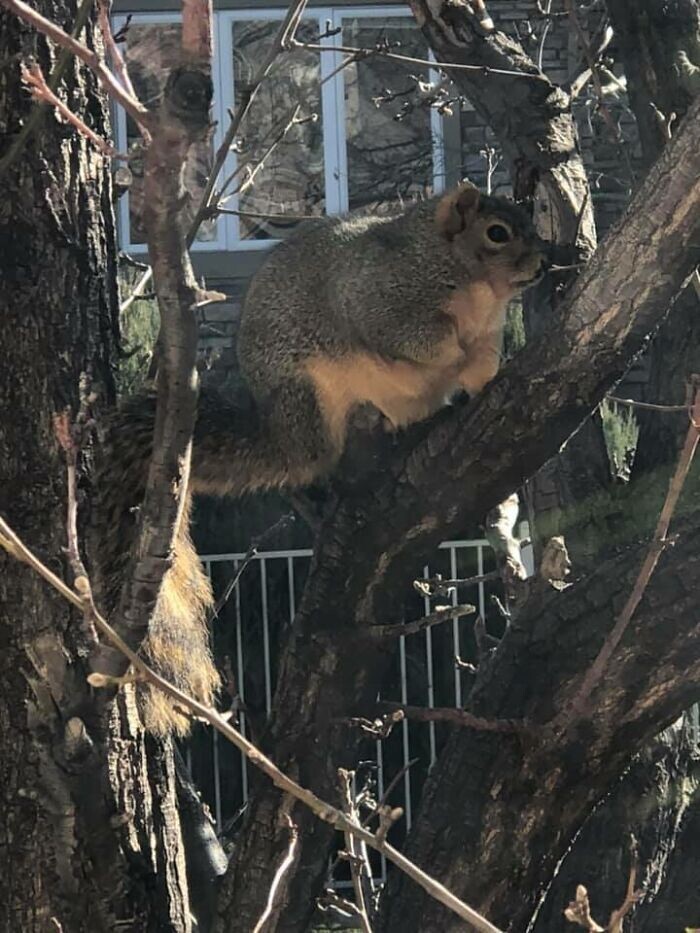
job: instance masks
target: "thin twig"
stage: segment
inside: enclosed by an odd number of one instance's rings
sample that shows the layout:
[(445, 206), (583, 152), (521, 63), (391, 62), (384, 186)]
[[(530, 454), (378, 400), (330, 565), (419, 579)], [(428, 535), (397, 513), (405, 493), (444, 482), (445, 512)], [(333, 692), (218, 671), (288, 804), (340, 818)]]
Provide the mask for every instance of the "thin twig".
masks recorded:
[[(257, 160), (252, 168), (246, 163), (240, 164), (223, 183), (217, 197), (220, 204), (232, 197), (244, 193), (253, 185), (258, 174), (263, 169), (267, 159), (281, 143), (293, 127), (301, 122), (305, 122), (307, 118), (299, 119), (298, 115), (301, 108), (297, 104), (288, 120), (282, 127), (278, 134), (271, 142), (266, 150)], [(230, 183), (247, 168), (248, 170), (246, 176), (233, 191), (224, 197), (223, 196)], [(210, 210), (214, 210), (213, 206)]]
[(420, 578), (413, 581), (413, 586), (421, 595), (430, 597), (441, 595), (447, 595), (447, 590), (460, 587), (467, 587), (499, 579), (501, 574), (496, 570), (466, 578), (443, 579), (439, 576), (428, 578)]
[(632, 835), (629, 842), (630, 858), (630, 869), (627, 887), (623, 903), (616, 909), (612, 911), (608, 922), (607, 933), (623, 933), (623, 921), (637, 903), (642, 895), (642, 891), (636, 889), (636, 880), (638, 869), (638, 846), (636, 838)]
[(660, 558), (668, 543), (668, 529), (692, 462), (700, 436), (700, 377), (694, 376), (691, 382), (690, 421), (685, 441), (650, 545), (631, 592), (614, 626), (587, 672), (570, 706), (558, 716), (561, 727), (566, 729), (585, 713), (593, 691), (599, 683), (637, 608)]
[(97, 54), (75, 38), (64, 31), (55, 23), (47, 19), (21, 0), (0, 0), (1, 4), (25, 22), (53, 40), (56, 44), (68, 50), (93, 71), (107, 93), (129, 113), (139, 126), (145, 138), (149, 138), (148, 128), (152, 123), (152, 118), (148, 110), (134, 97), (126, 91), (112, 73), (99, 58)]
[(254, 76), (250, 85), (244, 89), (240, 103), (233, 116), (214, 158), (213, 165), (198, 207), (191, 224), (187, 239), (188, 246), (192, 245), (198, 229), (202, 221), (208, 214), (213, 202), (215, 185), (240, 126), (256, 97), (260, 87), (272, 68), (279, 55), (291, 40), (290, 29), (295, 29), (308, 0), (292, 0), (267, 54), (260, 67)]
[(284, 814), (290, 833), (290, 841), (288, 849), (274, 876), (268, 895), (268, 900), (264, 910), (252, 933), (262, 933), (268, 920), (276, 906), (278, 890), (283, 879), (294, 862), (298, 845), (298, 830), (288, 814)]
[(532, 730), (530, 726), (523, 721), (506, 719), (489, 719), (477, 716), (463, 709), (447, 707), (420, 707), (385, 701), (381, 701), (378, 705), (378, 709), (383, 712), (402, 712), (406, 718), (421, 722), (434, 722), (439, 721), (451, 723), (455, 725), (481, 731), (509, 734), (529, 734)]
[(573, 0), (564, 0), (564, 4), (569, 15), (570, 20), (576, 32), (589, 68), (591, 72), (591, 76), (595, 87), (598, 100), (598, 107), (615, 141), (621, 143), (621, 134), (604, 100), (604, 94), (596, 62), (592, 53), (588, 38), (579, 20)]
[(69, 408), (54, 416), (53, 421), (55, 436), (66, 457), (67, 501), (66, 527), (67, 543), (66, 552), (73, 576), (73, 586), (80, 596), (83, 619), (81, 639), (88, 654), (98, 645), (98, 638), (93, 619), (93, 599), (89, 578), (80, 554), (78, 527), (78, 495), (77, 490), (78, 468), (78, 455), (83, 439), (83, 432), (89, 421), (87, 407), (92, 399), (81, 384), (81, 408), (75, 425), (71, 425)]
[(132, 289), (128, 297), (120, 304), (119, 311), (121, 315), (129, 309), (133, 302), (143, 297), (147, 286), (150, 282), (152, 278), (152, 269), (149, 265)]
[(619, 397), (611, 395), (606, 395), (607, 400), (621, 405), (643, 409), (664, 412), (688, 412), (688, 405), (666, 405), (654, 403), (643, 402), (632, 399)]
[(305, 42), (295, 40), (291, 43), (293, 47), (322, 52), (332, 52), (346, 54), (359, 60), (375, 56), (403, 62), (408, 64), (428, 66), (432, 69), (447, 70), (475, 71), (485, 75), (502, 75), (539, 81), (549, 81), (542, 74), (496, 68), (489, 66), (438, 62), (395, 53), (383, 48), (366, 49), (346, 46), (328, 46), (317, 43)]
[(98, 23), (105, 47), (113, 69), (118, 79), (127, 93), (135, 99), (139, 99), (131, 81), (125, 61), (117, 44), (114, 39), (110, 20), (112, 1), (108, 0), (98, 0), (97, 4), (98, 10)]
[(279, 213), (269, 213), (252, 211), (221, 208), (217, 207), (215, 210), (217, 214), (238, 216), (244, 218), (272, 220), (283, 220), (291, 222), (301, 222), (309, 220), (315, 220), (319, 221), (324, 219), (323, 215), (318, 215), (311, 214), (303, 215)]
[[(367, 866), (359, 850), (355, 837), (351, 833), (345, 832), (345, 842), (357, 910), (357, 918), (360, 924), (361, 933), (373, 933), (369, 914), (369, 909), (365, 895), (365, 881), (367, 873)], [(359, 824), (359, 818), (356, 805), (352, 793), (352, 781), (354, 773), (340, 767), (338, 772), (341, 795), (341, 802), (349, 819)]]
[(380, 640), (415, 634), (433, 626), (464, 615), (470, 615), (476, 613), (476, 607), (470, 604), (463, 604), (455, 606), (447, 606), (439, 607), (433, 612), (419, 619), (406, 623), (394, 623), (374, 626), (370, 628), (372, 638)]
[[(378, 809), (384, 806), (388, 803), (388, 798), (403, 777), (420, 759), (417, 757), (407, 761), (395, 775), (387, 786), (378, 802)], [(369, 822), (376, 813), (371, 813), (365, 822)]]
[(222, 594), (212, 609), (208, 622), (210, 623), (218, 617), (219, 613), (235, 590), (244, 572), (257, 555), (261, 547), (269, 540), (295, 521), (294, 513), (287, 513), (278, 519), (275, 523), (253, 539), (241, 563), (227, 584)]
[(36, 62), (28, 65), (24, 64), (20, 66), (22, 80), (29, 89), (33, 99), (38, 102), (47, 104), (55, 109), (62, 116), (64, 120), (75, 128), (78, 133), (87, 139), (102, 155), (113, 158), (126, 159), (125, 155), (119, 154), (111, 144), (97, 134), (60, 99), (49, 86), (40, 67)]
[[(32, 134), (37, 129), (46, 109), (42, 103), (37, 103), (33, 108), (19, 131), (14, 137), (4, 156), (0, 161), (0, 175), (9, 169), (21, 152)], [(70, 52), (62, 47), (59, 54), (55, 65), (46, 82), (51, 91), (56, 91), (72, 57)], [(92, 6), (93, 0), (81, 0), (70, 37), (76, 39), (87, 23)]]
[[(179, 706), (208, 723), (241, 751), (245, 757), (270, 778), (275, 786), (304, 804), (320, 819), (342, 832), (350, 832), (369, 846), (382, 854), (423, 888), (426, 892), (464, 920), (472, 924), (479, 933), (502, 933), (502, 931), (403, 855), (381, 837), (355, 824), (340, 810), (324, 801), (289, 777), (215, 710), (196, 700), (170, 683), (150, 668), (136, 652), (132, 650), (96, 609), (95, 624), (99, 631), (127, 658), (143, 680), (158, 688)], [(0, 546), (17, 559), (27, 564), (48, 582), (75, 607), (82, 610), (81, 598), (37, 558), (1, 516), (0, 518)], [(104, 678), (103, 683), (111, 682), (111, 678)]]

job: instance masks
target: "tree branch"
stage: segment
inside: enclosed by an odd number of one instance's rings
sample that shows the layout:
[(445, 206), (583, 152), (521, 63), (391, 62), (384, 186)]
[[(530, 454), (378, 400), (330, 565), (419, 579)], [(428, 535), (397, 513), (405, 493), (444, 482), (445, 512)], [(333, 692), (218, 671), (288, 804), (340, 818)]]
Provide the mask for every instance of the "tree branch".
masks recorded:
[[(325, 797), (335, 786), (327, 764), (353, 768), (358, 738), (349, 721), (359, 715), (371, 716), (387, 661), (369, 630), (394, 621), (397, 606), (436, 546), (504, 499), (555, 454), (616, 383), (665, 314), (695, 264), (694, 246), (700, 239), (700, 100), (652, 171), (627, 212), (580, 276), (559, 309), (556, 327), (527, 345), (470, 404), (439, 413), (431, 426), (420, 425), (405, 435), (375, 473), (347, 490), (327, 517), (316, 539), (312, 565), (293, 631), (279, 663), (280, 676), (266, 740), (280, 763), (297, 768), (301, 748), (306, 779)], [(249, 801), (248, 832), (233, 858), (222, 888), (222, 905), (235, 903), (240, 917), (259, 916), (250, 859), (269, 848), (276, 835), (268, 816), (275, 810), (276, 795), (263, 790)], [(305, 922), (314, 884), (325, 878), (329, 834), (301, 830), (299, 870), (291, 880), (285, 924)], [(490, 707), (483, 718), (523, 718)], [(307, 741), (312, 727), (316, 741)], [(480, 742), (491, 738), (479, 732)], [(300, 718), (299, 708), (310, 711)]]
[(120, 84), (109, 69), (100, 60), (96, 53), (63, 30), (56, 24), (44, 17), (21, 0), (0, 0), (5, 7), (25, 22), (45, 35), (74, 55), (93, 71), (109, 96), (124, 108), (144, 131), (150, 129), (151, 118), (147, 109)]
[[(95, 608), (94, 621), (97, 629), (120, 652), (142, 679), (160, 690), (181, 707), (212, 726), (234, 745), (280, 789), (305, 805), (321, 820), (342, 832), (349, 833), (385, 856), (423, 888), (459, 917), (470, 923), (481, 933), (503, 933), (499, 929), (453, 895), (437, 881), (403, 856), (400, 852), (387, 843), (380, 833), (374, 834), (356, 823), (340, 810), (327, 803), (286, 775), (266, 756), (212, 708), (199, 702), (170, 683), (150, 668)], [(4, 519), (0, 516), (0, 546), (19, 561), (27, 564), (74, 606), (82, 611), (83, 605), (80, 595), (72, 590), (40, 561), (16, 534)], [(110, 676), (96, 674), (89, 677), (93, 686), (107, 686)], [(282, 876), (279, 868), (277, 885)]]
[(700, 437), (700, 377), (694, 376), (692, 384), (692, 397), (690, 405), (690, 422), (685, 442), (649, 547), (630, 594), (613, 628), (609, 634), (594, 661), (585, 674), (580, 687), (569, 708), (560, 714), (558, 728), (570, 728), (577, 718), (585, 714), (591, 701), (591, 695), (602, 678), (629, 625), (653, 574), (660, 558), (668, 543), (668, 530), (693, 459)]

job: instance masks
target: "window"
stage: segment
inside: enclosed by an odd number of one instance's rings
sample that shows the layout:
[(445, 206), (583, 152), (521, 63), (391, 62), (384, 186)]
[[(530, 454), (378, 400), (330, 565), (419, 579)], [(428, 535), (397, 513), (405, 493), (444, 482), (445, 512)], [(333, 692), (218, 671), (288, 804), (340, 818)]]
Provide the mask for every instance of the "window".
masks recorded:
[[(435, 110), (415, 104), (414, 77), (428, 82), (431, 69), (421, 64), (406, 65), (374, 55), (341, 67), (345, 57), (339, 47), (374, 48), (378, 42), (399, 43), (401, 54), (428, 60), (428, 47), (411, 16), (400, 8), (316, 8), (305, 15), (297, 34), (299, 40), (322, 45), (323, 49), (295, 49), (283, 54), (257, 95), (240, 131), (237, 151), (230, 153), (221, 178), (230, 180), (224, 207), (231, 212), (201, 226), (194, 250), (257, 250), (284, 237), (303, 217), (338, 213), (392, 199), (441, 189), (443, 174), (442, 119)], [(276, 34), (283, 10), (216, 12), (213, 117), (217, 124), (213, 140), (193, 155), (185, 179), (195, 208), (206, 180), (214, 148), (219, 145), (231, 109), (235, 108)], [(134, 85), (146, 103), (161, 93), (180, 28), (176, 14), (134, 14), (126, 34), (125, 53)], [(132, 162), (133, 186), (120, 201), (119, 218), (122, 247), (136, 252), (145, 250), (139, 219), (143, 180), (138, 162)], [(135, 137), (134, 126), (122, 111), (117, 120), (117, 147), (125, 150)], [(233, 193), (262, 159), (252, 184), (246, 184), (240, 193)], [(126, 17), (116, 17), (116, 29), (124, 23)]]

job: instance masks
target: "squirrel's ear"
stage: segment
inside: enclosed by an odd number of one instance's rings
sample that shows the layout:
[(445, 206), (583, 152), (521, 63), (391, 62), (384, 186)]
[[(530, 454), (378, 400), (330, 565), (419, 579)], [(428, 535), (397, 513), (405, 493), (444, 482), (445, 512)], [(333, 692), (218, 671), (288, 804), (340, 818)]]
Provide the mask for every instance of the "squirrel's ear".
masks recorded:
[(435, 221), (438, 229), (446, 238), (451, 239), (463, 230), (468, 224), (471, 217), (476, 213), (479, 203), (479, 190), (469, 182), (465, 182), (439, 200), (435, 214)]

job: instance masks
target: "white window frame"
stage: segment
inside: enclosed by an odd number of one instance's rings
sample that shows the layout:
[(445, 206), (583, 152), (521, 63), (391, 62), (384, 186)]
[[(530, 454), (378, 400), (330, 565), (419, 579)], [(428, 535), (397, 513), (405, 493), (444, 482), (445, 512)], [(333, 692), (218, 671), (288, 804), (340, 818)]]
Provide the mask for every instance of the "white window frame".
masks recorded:
[[(117, 212), (120, 248), (130, 253), (138, 254), (147, 252), (147, 245), (143, 243), (132, 243), (130, 236), (129, 195), (128, 191), (119, 199)], [(193, 250), (204, 252), (219, 252), (227, 249), (227, 233), (221, 216), (216, 219), (216, 237), (209, 241), (194, 241)], [(134, 25), (158, 23), (172, 24), (181, 22), (181, 15), (175, 11), (160, 13), (133, 13), (131, 21)], [(221, 101), (216, 99), (216, 92), (212, 104), (212, 116), (216, 123), (212, 144), (215, 152), (222, 142), (225, 111), (221, 111)], [(115, 125), (117, 149), (123, 152), (127, 149), (127, 118), (123, 107), (116, 108)], [(221, 83), (219, 74), (221, 57), (218, 42), (218, 38), (215, 33), (214, 42), (212, 76), (215, 87)], [(127, 13), (113, 16), (114, 32), (126, 25)]]
[[(344, 75), (342, 70), (321, 87), (326, 213), (330, 215), (348, 212), (347, 153), (345, 130), (345, 92)], [(214, 86), (212, 116), (216, 123), (213, 142), (215, 152), (221, 144), (229, 114), (234, 108), (233, 30), (235, 21), (267, 20), (281, 21), (286, 12), (281, 8), (216, 11), (214, 15), (214, 51), (212, 75)], [(215, 239), (208, 241), (195, 241), (191, 249), (196, 252), (243, 252), (265, 250), (281, 241), (277, 239), (241, 239), (239, 219), (234, 213), (217, 217)], [(309, 8), (304, 15), (304, 19), (317, 20), (320, 34), (330, 22), (332, 31), (342, 26), (343, 19), (354, 17), (369, 18), (411, 18), (408, 6), (367, 6)], [(430, 127), (433, 144), (433, 187), (438, 193), (444, 189), (445, 169), (445, 155), (442, 116), (432, 107)], [(118, 201), (118, 220), (120, 247), (130, 253), (146, 253), (146, 243), (130, 243), (129, 192)], [(173, 12), (158, 13), (133, 12), (131, 22), (135, 25), (152, 23), (176, 23), (182, 20), (180, 14)], [(342, 64), (343, 53), (320, 51), (320, 76), (322, 81)], [(126, 114), (120, 107), (116, 113), (115, 125), (117, 149), (124, 151), (126, 147)], [(226, 177), (236, 170), (237, 162), (236, 153), (229, 151), (221, 175)], [(320, 42), (331, 50), (343, 45), (342, 33), (324, 38)], [(127, 13), (113, 16), (115, 31), (126, 24)], [(233, 210), (238, 210), (238, 196), (234, 195), (227, 201)], [(430, 81), (437, 81), (437, 72), (430, 71)]]

